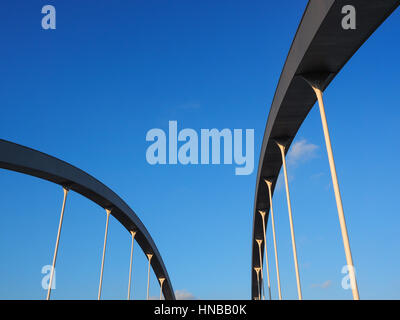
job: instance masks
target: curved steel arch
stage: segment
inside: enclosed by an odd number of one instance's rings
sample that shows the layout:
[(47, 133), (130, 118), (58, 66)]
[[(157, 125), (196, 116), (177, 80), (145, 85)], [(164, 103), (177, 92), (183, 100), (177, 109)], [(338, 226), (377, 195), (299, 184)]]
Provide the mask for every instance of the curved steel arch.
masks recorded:
[(0, 168), (6, 169), (37, 177), (63, 186), (67, 186), (72, 190), (91, 200), (100, 206), (106, 209), (112, 209), (111, 214), (129, 231), (137, 231), (135, 239), (145, 253), (150, 253), (154, 255), (151, 261), (151, 265), (158, 279), (165, 278), (163, 292), (165, 299), (175, 300), (175, 296), (172, 285), (160, 254), (152, 238), (144, 225), (132, 209), (115, 193), (101, 182), (85, 172), (61, 160), (30, 148), (0, 139)]
[[(303, 76), (320, 80), (321, 88), (324, 90), (347, 62), (362, 45), (400, 4), (398, 0), (382, 0), (378, 1), (358, 0), (310, 0), (307, 5), (292, 44), (279, 80), (267, 120), (260, 156), (257, 176), (253, 218), (251, 281), (251, 298), (258, 297), (258, 290), (257, 277), (254, 268), (260, 265), (258, 247), (255, 238), (263, 239), (263, 231), (262, 220), (258, 210), (269, 212), (268, 190), (263, 178), (272, 178), (273, 182), (272, 193), (282, 164), (281, 154), (273, 139), (280, 137), (288, 138), (288, 144), (286, 150), (288, 150), (301, 125), (316, 101), (315, 94), (309, 85), (304, 81)], [(353, 5), (356, 10), (357, 23), (356, 30), (344, 30), (340, 24), (344, 16), (341, 12), (344, 5)], [(265, 215), (267, 220), (269, 215)], [(261, 260), (263, 260), (264, 250)]]

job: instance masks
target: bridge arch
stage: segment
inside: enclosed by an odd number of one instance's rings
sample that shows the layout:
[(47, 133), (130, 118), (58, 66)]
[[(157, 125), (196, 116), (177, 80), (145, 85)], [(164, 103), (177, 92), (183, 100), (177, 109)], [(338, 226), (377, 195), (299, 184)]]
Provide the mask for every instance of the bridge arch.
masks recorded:
[(110, 210), (112, 215), (126, 228), (128, 232), (132, 231), (136, 232), (135, 239), (145, 254), (152, 255), (151, 262), (151, 266), (158, 280), (163, 279), (162, 291), (164, 295), (165, 299), (174, 300), (175, 296), (169, 276), (160, 254), (149, 232), (136, 214), (118, 195), (105, 185), (87, 173), (82, 170), (77, 168), (66, 162), (36, 150), (26, 147), (4, 140), (0, 139), (0, 168), (22, 173), (49, 181), (74, 191), (91, 200), (104, 209)]
[[(318, 82), (321, 92), (325, 90), (343, 67), (363, 44), (400, 4), (397, 0), (370, 1), (358, 0), (350, 1), (338, 0), (310, 0), (308, 3), (292, 43), (277, 86), (268, 117), (264, 133), (260, 155), (257, 175), (253, 213), (252, 251), (251, 272), (251, 299), (258, 298), (260, 285), (255, 269), (264, 263), (264, 249), (259, 255), (259, 248), (256, 240), (264, 238), (263, 219), (258, 210), (266, 211), (265, 225), (268, 221), (270, 207), (268, 195), (268, 188), (263, 179), (267, 179), (272, 182), (271, 189), (272, 195), (282, 164), (282, 160), (279, 148), (276, 143), (276, 139), (285, 138), (287, 152), (301, 125), (317, 100), (315, 93), (307, 81)], [(342, 8), (349, 3), (356, 8), (357, 16), (357, 30), (346, 30), (342, 28), (341, 22), (343, 17)]]

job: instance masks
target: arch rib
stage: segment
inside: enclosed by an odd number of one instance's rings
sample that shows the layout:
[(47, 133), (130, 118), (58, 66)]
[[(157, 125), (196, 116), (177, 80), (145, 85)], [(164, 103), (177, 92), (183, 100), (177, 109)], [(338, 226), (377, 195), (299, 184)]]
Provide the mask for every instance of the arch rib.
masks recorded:
[(114, 192), (102, 183), (87, 173), (61, 160), (30, 148), (26, 147), (4, 140), (0, 139), (0, 168), (18, 172), (40, 178), (63, 186), (67, 186), (72, 190), (91, 200), (103, 208), (111, 210), (111, 214), (115, 218), (126, 228), (128, 232), (136, 231), (136, 241), (144, 252), (153, 254), (151, 265), (157, 278), (166, 278), (163, 288), (163, 292), (166, 299), (170, 300), (174, 300), (175, 296), (170, 279), (160, 254), (152, 238), (144, 225), (132, 209)]
[[(262, 180), (267, 177), (278, 177), (282, 162), (279, 151), (274, 144), (273, 138), (284, 136), (288, 137), (288, 150), (301, 125), (316, 101), (316, 97), (313, 91), (301, 76), (310, 73), (321, 73), (321, 90), (324, 91), (329, 84), (353, 55), (363, 44), (400, 4), (397, 0), (368, 1), (362, 0), (352, 0), (352, 5), (357, 9), (357, 30), (345, 30), (340, 26), (343, 15), (340, 10), (349, 2), (344, 0), (309, 0), (293, 41), (281, 74), (268, 117), (262, 143), (257, 176), (254, 205), (253, 222), (251, 276), (251, 298), (258, 297), (258, 284), (254, 267), (258, 266), (258, 248), (255, 239), (263, 237), (262, 220), (257, 211), (263, 210), (267, 211), (266, 220), (268, 219), (269, 203), (266, 195), (268, 191)], [(274, 191), (276, 181), (273, 181), (272, 192)]]

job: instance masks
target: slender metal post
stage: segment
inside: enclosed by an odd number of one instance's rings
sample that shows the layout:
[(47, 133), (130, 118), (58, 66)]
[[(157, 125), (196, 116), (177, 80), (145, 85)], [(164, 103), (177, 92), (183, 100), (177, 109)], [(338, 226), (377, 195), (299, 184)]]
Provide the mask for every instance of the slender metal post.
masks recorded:
[(330, 168), (336, 203), (344, 246), (347, 264), (349, 267), (349, 274), (351, 282), (352, 292), (354, 300), (359, 300), (359, 295), (357, 283), (351, 251), (343, 207), (339, 186), (333, 154), (333, 153), (325, 111), (323, 99), (323, 95), (321, 89), (316, 85), (310, 83), (317, 97), (319, 106), (324, 135)]
[(270, 279), (269, 266), (268, 255), (266, 238), (266, 234), (265, 219), (265, 211), (259, 211), (260, 214), (262, 218), (263, 226), (264, 243), (265, 253), (265, 257), (267, 273), (268, 288), (269, 294), (269, 300), (271, 300), (271, 290)]
[(254, 269), (256, 272), (257, 276), (258, 292), (258, 300), (261, 300), (260, 288), (259, 277), (259, 273), (261, 268), (259, 267), (255, 267)]
[(133, 256), (134, 240), (136, 233), (137, 232), (131, 231), (130, 230), (131, 237), (132, 235), (131, 246), (130, 261), (129, 274), (128, 289), (128, 293), (127, 300), (130, 300), (131, 285), (132, 269)]
[(165, 280), (165, 278), (159, 278), (160, 286), (160, 300), (162, 300), (162, 296), (163, 284)]
[(53, 280), (56, 262), (57, 255), (62, 226), (64, 213), (65, 209), (66, 201), (69, 189), (67, 187), (63, 187), (63, 192), (64, 194), (62, 207), (57, 236), (55, 249), (53, 257), (52, 267), (50, 277), (48, 290), (46, 300), (50, 300), (51, 291)]
[[(279, 299), (282, 300), (281, 287), (280, 283), (279, 268), (278, 260), (277, 247), (276, 235), (275, 228), (274, 217), (272, 199), (272, 181), (271, 181), (267, 179), (263, 180), (265, 181), (268, 187), (269, 195), (270, 207), (271, 219), (273, 235), (274, 246), (275, 254), (276, 269), (277, 273), (278, 291)], [(264, 214), (265, 216), (265, 211)]]
[(146, 254), (148, 258), (148, 274), (147, 289), (147, 300), (149, 300), (149, 285), (150, 275), (150, 271), (151, 261), (153, 254)]
[(297, 251), (296, 246), (294, 229), (291, 204), (289, 188), (288, 181), (287, 169), (285, 157), (285, 146), (283, 143), (276, 141), (281, 153), (284, 172), (285, 183), (286, 191), (286, 195), (288, 208), (290, 227), (292, 244), (294, 260), (296, 276), (298, 296), (298, 300), (302, 300), (302, 295), (300, 279), (298, 264)]
[(261, 244), (263, 240), (261, 239), (256, 239), (257, 245), (258, 243), (259, 251), (259, 261), (261, 270), (261, 279), (262, 297), (264, 301), (265, 299), (264, 280), (263, 271), (263, 263), (261, 251)]
[(98, 300), (102, 299), (101, 298), (102, 286), (103, 276), (104, 264), (106, 249), (107, 239), (108, 229), (109, 219), (111, 211), (112, 210), (106, 209), (107, 217), (106, 222), (105, 235), (104, 240), (103, 251), (101, 267), (100, 280), (98, 294)]

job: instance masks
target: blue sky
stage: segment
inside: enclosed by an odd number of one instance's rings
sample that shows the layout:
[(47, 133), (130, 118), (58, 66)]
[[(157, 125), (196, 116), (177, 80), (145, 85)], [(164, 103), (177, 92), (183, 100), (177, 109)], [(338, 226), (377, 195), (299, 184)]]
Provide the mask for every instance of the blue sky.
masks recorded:
[[(174, 287), (181, 295), (204, 299), (249, 299), (250, 292), (251, 233), (256, 170), (250, 176), (235, 176), (233, 165), (184, 166), (180, 165), (151, 166), (146, 161), (146, 132), (153, 128), (167, 129), (169, 120), (178, 120), (178, 128), (255, 129), (255, 166), (256, 168), (268, 112), (283, 64), (307, 1), (252, 2), (222, 1), (3, 1), (0, 6), (1, 67), (0, 94), (0, 137), (56, 156), (88, 172), (113, 189), (133, 208), (150, 232), (162, 255)], [(400, 298), (400, 263), (398, 229), (400, 222), (397, 200), (400, 175), (397, 163), (399, 157), (397, 125), (399, 121), (398, 94), (400, 14), (397, 10), (354, 56), (324, 94), (361, 299)], [(318, 109), (314, 108), (298, 133), (288, 166), (303, 295), (307, 299), (351, 299), (351, 291), (341, 289), (342, 271), (345, 260)], [(62, 200), (62, 188), (29, 176), (0, 170), (0, 299), (43, 299), (46, 293), (41, 287), (41, 267), (51, 263)], [(51, 296), (55, 299), (96, 299), (105, 223), (105, 211), (78, 194), (70, 193), (65, 214), (57, 265), (57, 288)], [(130, 246), (130, 234), (111, 217), (102, 296), (107, 299), (126, 299)], [(284, 186), (278, 186), (274, 199), (283, 298), (297, 298)], [(146, 298), (147, 266), (145, 256), (136, 245), (134, 255), (133, 298)], [(57, 30), (41, 29), (41, 7), (46, 4), (53, 4), (57, 11)], [(153, 274), (150, 295), (157, 296), (159, 289)], [(269, 246), (271, 274), (275, 275), (272, 250)], [(272, 276), (272, 294), (277, 298), (276, 277)]]

